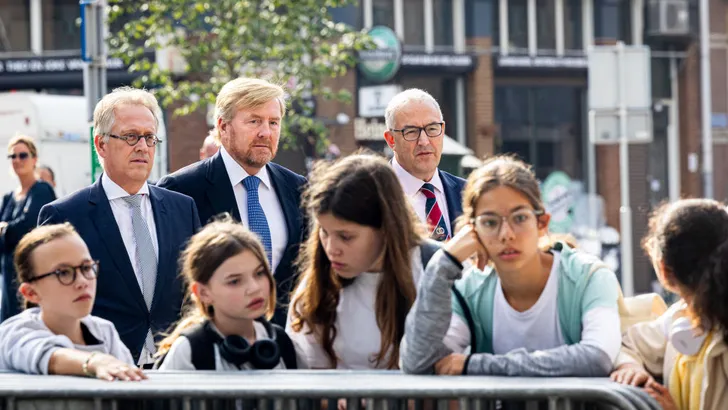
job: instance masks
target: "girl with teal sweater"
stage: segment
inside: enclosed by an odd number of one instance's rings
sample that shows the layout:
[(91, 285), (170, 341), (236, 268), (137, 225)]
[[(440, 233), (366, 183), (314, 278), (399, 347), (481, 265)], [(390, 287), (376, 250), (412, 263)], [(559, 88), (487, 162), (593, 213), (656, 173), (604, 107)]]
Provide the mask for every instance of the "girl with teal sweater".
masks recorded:
[[(497, 156), (489, 160), (471, 175), (463, 193), (463, 213), (460, 232), (432, 257), (419, 284), (416, 301), (407, 318), (404, 341), (401, 346), (402, 370), (410, 373), (462, 374), (526, 376), (608, 376), (621, 345), (620, 321), (617, 304), (619, 285), (614, 274), (598, 258), (571, 248), (567, 243), (555, 242), (546, 249), (539, 248), (539, 242), (546, 237), (550, 215), (545, 212), (537, 179), (528, 165), (511, 157)], [(478, 267), (464, 269), (463, 264), (475, 255)]]

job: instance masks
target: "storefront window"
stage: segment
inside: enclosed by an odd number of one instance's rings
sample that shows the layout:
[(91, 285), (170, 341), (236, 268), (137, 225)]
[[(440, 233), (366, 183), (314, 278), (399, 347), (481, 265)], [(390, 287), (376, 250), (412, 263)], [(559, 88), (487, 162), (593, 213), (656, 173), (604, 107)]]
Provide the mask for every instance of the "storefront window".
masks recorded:
[(452, 0), (433, 0), (434, 42), (435, 46), (453, 46), (453, 7)]
[(5, 52), (9, 52), (30, 51), (30, 10), (29, 0), (15, 0), (13, 1), (4, 1), (0, 2), (0, 51)]
[(381, 25), (389, 27), (394, 29), (394, 6), (393, 2), (396, 0), (372, 0), (372, 6), (373, 26)]
[(500, 151), (506, 153), (513, 153), (533, 165), (538, 178), (543, 179), (552, 172), (558, 170), (566, 172), (574, 179), (583, 179), (583, 159), (582, 148), (584, 139), (583, 132), (583, 108), (582, 98), (583, 88), (571, 86), (497, 86), (495, 94), (495, 108), (496, 121), (499, 125), (501, 142)]
[(44, 42), (44, 49), (49, 50), (80, 49), (81, 35), (79, 23), (80, 15), (80, 9), (78, 0), (53, 0), (43, 2), (43, 20)]
[(528, 46), (528, 19), (527, 0), (509, 0), (508, 5), (508, 21), (509, 43), (510, 49), (514, 51), (521, 50), (527, 50)]
[(581, 4), (582, 0), (564, 0), (564, 32), (565, 50), (583, 50), (582, 14)]
[(556, 32), (555, 21), (555, 0), (537, 0), (537, 45), (538, 49), (541, 54), (555, 54), (556, 42), (555, 36)]
[(404, 10), (404, 45), (421, 46), (418, 48), (423, 48), (425, 44), (425, 36), (424, 23), (425, 19), (424, 14), (424, 2), (421, 0), (403, 0)]

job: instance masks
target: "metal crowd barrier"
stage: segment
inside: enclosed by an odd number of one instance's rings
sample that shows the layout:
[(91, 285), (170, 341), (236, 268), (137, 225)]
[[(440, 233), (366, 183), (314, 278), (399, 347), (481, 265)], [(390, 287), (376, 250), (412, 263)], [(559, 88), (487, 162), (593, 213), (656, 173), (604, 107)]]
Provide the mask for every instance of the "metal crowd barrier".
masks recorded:
[(659, 405), (640, 389), (617, 384), (601, 378), (528, 378), (459, 376), (412, 376), (396, 372), (322, 371), (201, 372), (148, 372), (149, 379), (141, 382), (112, 382), (68, 376), (34, 376), (0, 372), (0, 408), (4, 410), (56, 409), (71, 410), (101, 409), (200, 410), (230, 409), (257, 410), (336, 410), (338, 401), (345, 398), (348, 410), (371, 409), (442, 410), (446, 409), (505, 410), (576, 410), (580, 409), (659, 410)]

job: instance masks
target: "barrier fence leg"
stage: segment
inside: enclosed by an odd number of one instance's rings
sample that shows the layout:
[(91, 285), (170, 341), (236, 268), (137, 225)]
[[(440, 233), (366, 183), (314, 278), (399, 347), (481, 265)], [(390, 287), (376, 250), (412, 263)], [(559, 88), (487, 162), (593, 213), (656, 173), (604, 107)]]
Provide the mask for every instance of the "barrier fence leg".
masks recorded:
[(356, 397), (358, 398), (347, 398), (347, 410), (359, 410), (362, 408), (361, 403), (361, 398)]

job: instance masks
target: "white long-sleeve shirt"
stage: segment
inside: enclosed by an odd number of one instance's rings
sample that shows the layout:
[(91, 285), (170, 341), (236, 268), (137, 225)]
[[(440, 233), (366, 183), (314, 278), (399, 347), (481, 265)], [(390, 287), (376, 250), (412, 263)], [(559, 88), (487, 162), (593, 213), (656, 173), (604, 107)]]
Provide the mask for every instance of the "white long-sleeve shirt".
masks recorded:
[(134, 362), (129, 350), (122, 342), (117, 331), (112, 323), (104, 319), (89, 315), (81, 320), (84, 337), (89, 344), (83, 345), (76, 345), (67, 336), (54, 334), (42, 321), (40, 308), (30, 308), (0, 324), (0, 370), (19, 372), (29, 374), (48, 374), (48, 367), (52, 354), (59, 349), (66, 348), (89, 352), (97, 352), (110, 355), (133, 366)]

